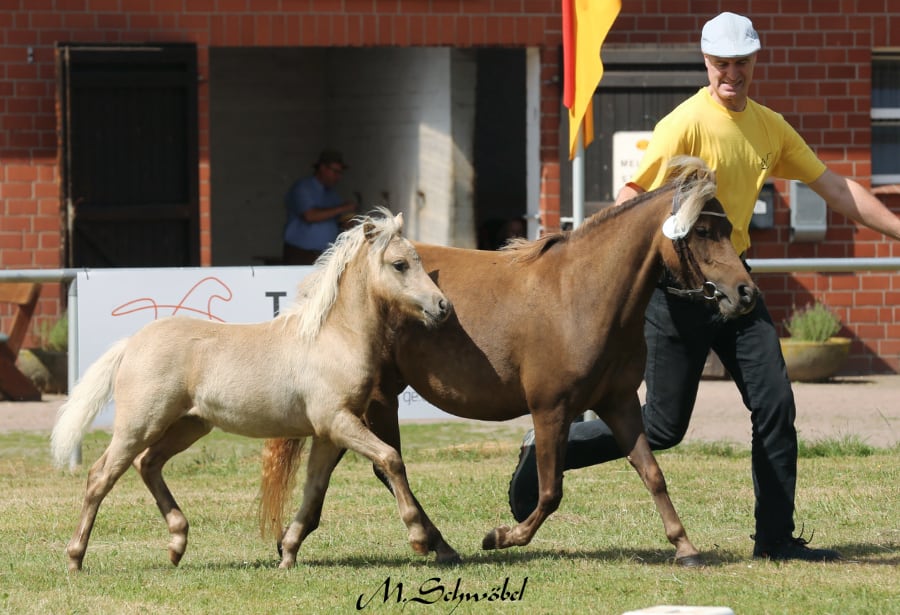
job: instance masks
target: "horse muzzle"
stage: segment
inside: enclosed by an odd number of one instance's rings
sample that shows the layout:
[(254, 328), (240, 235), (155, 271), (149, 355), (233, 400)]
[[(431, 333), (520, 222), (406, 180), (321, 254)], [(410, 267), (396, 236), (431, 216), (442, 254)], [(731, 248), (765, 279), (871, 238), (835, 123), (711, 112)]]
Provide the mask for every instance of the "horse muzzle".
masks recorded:
[(435, 327), (446, 321), (449, 317), (453, 310), (452, 303), (446, 297), (442, 296), (433, 303), (431, 308), (423, 308), (423, 322), (428, 327)]
[(737, 287), (734, 300), (727, 294), (716, 289), (712, 299), (718, 302), (720, 313), (727, 318), (734, 318), (748, 313), (753, 310), (759, 297), (759, 290), (757, 286), (752, 284), (742, 284)]

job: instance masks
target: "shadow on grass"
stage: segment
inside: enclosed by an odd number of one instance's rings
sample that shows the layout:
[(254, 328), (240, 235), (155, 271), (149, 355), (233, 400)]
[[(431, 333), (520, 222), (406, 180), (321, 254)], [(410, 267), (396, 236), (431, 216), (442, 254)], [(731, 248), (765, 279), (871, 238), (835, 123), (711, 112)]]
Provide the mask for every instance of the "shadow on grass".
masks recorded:
[[(462, 568), (487, 564), (526, 564), (530, 562), (543, 563), (560, 559), (579, 560), (626, 564), (635, 563), (664, 566), (675, 566), (672, 551), (633, 549), (616, 549), (579, 551), (536, 549), (521, 550), (479, 551), (464, 556), (461, 564), (438, 564), (432, 555), (424, 559), (415, 555), (379, 556), (362, 555), (331, 558), (303, 558), (301, 552), (297, 561), (297, 568), (309, 567), (334, 568), (357, 567), (362, 568), (375, 566), (394, 567)], [(281, 558), (274, 558), (240, 562), (219, 562), (182, 564), (182, 568), (223, 569), (277, 569)], [(716, 566), (739, 562), (746, 558), (738, 554), (725, 552), (702, 553), (705, 566)]]
[[(673, 550), (635, 549), (553, 550), (526, 547), (521, 549), (480, 551), (462, 555), (462, 564), (445, 565), (436, 563), (433, 554), (426, 558), (418, 557), (411, 553), (407, 555), (364, 555), (329, 558), (304, 558), (302, 552), (298, 555), (297, 568), (315, 567), (320, 568), (365, 568), (374, 566), (395, 567), (462, 568), (487, 564), (527, 564), (531, 562), (542, 563), (561, 559), (593, 561), (606, 563), (637, 564), (674, 567), (680, 570), (691, 570), (675, 564)], [(897, 566), (900, 562), (900, 545), (882, 546), (878, 545), (854, 543), (828, 547), (839, 551), (845, 559), (828, 565), (859, 564), (885, 566)], [(239, 562), (184, 562), (181, 567), (215, 570), (260, 569), (277, 569), (281, 559), (273, 553), (273, 558)], [(738, 552), (720, 549), (701, 552), (705, 568), (723, 566), (754, 561), (748, 552)], [(172, 567), (162, 565), (158, 568)]]
[(858, 543), (840, 545), (833, 547), (841, 553), (846, 563), (858, 563), (870, 565), (884, 565), (895, 566), (900, 565), (900, 545), (894, 544), (887, 546)]
[[(637, 563), (651, 565), (675, 565), (674, 556), (672, 550), (624, 549), (617, 548), (580, 551), (554, 550), (540, 549), (512, 551), (484, 551), (464, 559), (464, 564), (481, 563), (526, 563), (532, 561), (550, 560), (563, 558), (601, 561), (609, 563)], [(887, 546), (855, 543), (827, 547), (836, 549), (844, 559), (832, 565), (853, 564), (892, 566), (900, 565), (900, 545)], [(720, 549), (701, 552), (705, 568), (754, 561), (748, 549), (746, 553)]]
[[(638, 564), (661, 566), (673, 566), (683, 570), (689, 570), (675, 563), (674, 550), (665, 550), (617, 548), (613, 549), (569, 550), (531, 549), (512, 551), (489, 551), (479, 552), (464, 563), (521, 563), (549, 561), (562, 559), (595, 561), (607, 563)], [(701, 552), (704, 567), (729, 564), (741, 561), (743, 558), (740, 554), (724, 551)]]

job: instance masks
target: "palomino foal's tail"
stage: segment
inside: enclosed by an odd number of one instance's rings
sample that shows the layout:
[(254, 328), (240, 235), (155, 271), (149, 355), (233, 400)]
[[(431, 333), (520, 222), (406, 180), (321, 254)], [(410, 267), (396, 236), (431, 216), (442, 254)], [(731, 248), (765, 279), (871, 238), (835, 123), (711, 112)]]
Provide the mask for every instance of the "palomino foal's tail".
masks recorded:
[(262, 473), (258, 514), (261, 536), (266, 537), (276, 537), (280, 539), (283, 528), (283, 521), (287, 498), (293, 491), (302, 451), (306, 440), (278, 438), (266, 440), (262, 455)]
[(60, 467), (66, 464), (76, 449), (93, 420), (112, 397), (115, 377), (124, 354), (127, 338), (117, 342), (98, 359), (86, 372), (84, 376), (73, 389), (67, 402), (59, 408), (56, 423), (51, 434), (51, 452), (55, 464)]

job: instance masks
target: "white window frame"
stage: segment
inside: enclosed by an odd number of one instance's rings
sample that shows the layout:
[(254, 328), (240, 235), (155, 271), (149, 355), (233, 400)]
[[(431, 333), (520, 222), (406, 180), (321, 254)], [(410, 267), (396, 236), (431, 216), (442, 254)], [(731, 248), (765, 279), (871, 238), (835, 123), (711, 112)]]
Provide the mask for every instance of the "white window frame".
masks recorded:
[[(888, 122), (895, 122), (900, 123), (900, 107), (878, 107), (872, 106), (870, 112), (871, 124), (872, 128), (881, 123)], [(886, 60), (895, 63), (900, 67), (900, 50), (873, 50), (873, 76), (875, 62), (882, 62)], [(883, 185), (900, 184), (900, 173), (894, 174), (872, 174), (871, 179), (872, 185)]]

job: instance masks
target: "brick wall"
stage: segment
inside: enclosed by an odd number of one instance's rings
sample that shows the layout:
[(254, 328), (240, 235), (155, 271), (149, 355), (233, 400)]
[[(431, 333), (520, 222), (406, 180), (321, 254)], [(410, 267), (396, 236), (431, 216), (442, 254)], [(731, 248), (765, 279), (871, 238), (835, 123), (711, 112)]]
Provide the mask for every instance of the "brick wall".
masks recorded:
[[(0, 268), (58, 267), (63, 264), (59, 250), (60, 229), (59, 168), (57, 158), (54, 46), (57, 41), (141, 42), (145, 41), (196, 42), (200, 75), (208, 74), (210, 46), (532, 46), (541, 48), (541, 206), (545, 227), (556, 228), (559, 218), (559, 90), (560, 0), (0, 0)], [(725, 8), (752, 15), (763, 42), (753, 97), (783, 113), (833, 169), (868, 184), (870, 50), (874, 47), (900, 47), (900, 0), (818, 0), (813, 9), (792, 0), (751, 1), (691, 0), (672, 9), (657, 0), (628, 0), (608, 37), (610, 42), (629, 44), (696, 44), (703, 21)], [(900, 277), (894, 274), (788, 275), (760, 275), (774, 318), (780, 323), (791, 305), (822, 297), (837, 308), (854, 339), (852, 369), (856, 371), (900, 371), (900, 333), (895, 326)], [(776, 211), (776, 229), (755, 232), (752, 257), (900, 256), (900, 244), (890, 243), (831, 214), (828, 237), (820, 244), (788, 244), (786, 235), (788, 212), (783, 204)], [(201, 262), (210, 263), (208, 90), (202, 82), (199, 90)], [(47, 285), (39, 312), (47, 320), (59, 311), (61, 292), (59, 285)], [(887, 194), (881, 198), (900, 212), (900, 196)]]
[[(497, 45), (517, 47), (550, 45), (554, 50), (559, 43), (559, 5), (554, 0), (431, 0), (225, 0), (0, 0), (0, 203), (0, 269), (59, 268), (64, 262), (60, 249), (61, 216), (56, 124), (56, 91), (54, 47), (57, 42), (194, 42), (198, 47), (199, 75), (208, 75), (209, 46), (451, 46), (468, 47)], [(199, 88), (201, 263), (211, 262), (208, 142), (208, 92), (204, 81)], [(64, 289), (58, 284), (45, 285), (36, 323), (52, 321), (60, 311)], [(542, 153), (554, 161), (558, 118), (553, 108), (542, 137), (548, 144)], [(544, 99), (559, 97), (555, 87), (546, 81)], [(4, 308), (0, 307), (0, 330), (9, 322)], [(555, 62), (547, 70), (557, 71)]]

